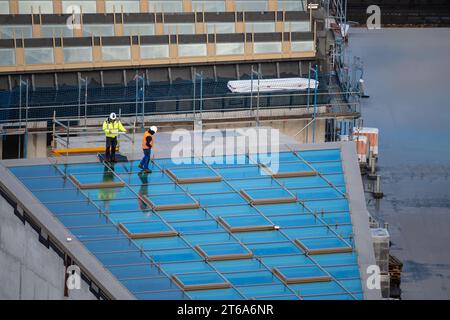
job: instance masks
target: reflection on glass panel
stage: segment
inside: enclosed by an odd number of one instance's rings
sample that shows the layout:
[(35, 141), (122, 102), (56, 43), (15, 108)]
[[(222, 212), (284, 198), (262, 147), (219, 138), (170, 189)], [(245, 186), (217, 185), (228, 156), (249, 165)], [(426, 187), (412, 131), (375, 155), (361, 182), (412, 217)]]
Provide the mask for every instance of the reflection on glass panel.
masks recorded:
[(217, 23), (206, 23), (206, 27), (207, 33), (211, 34), (214, 33), (235, 33), (235, 24), (233, 23), (228, 23), (226, 22), (222, 23), (215, 22)]
[(90, 47), (65, 47), (63, 51), (64, 53), (64, 61), (65, 63), (78, 62), (88, 62), (92, 61), (92, 48)]
[(28, 14), (32, 13), (39, 14), (37, 13), (48, 14), (52, 14), (53, 12), (53, 1), (51, 0), (20, 0), (19, 3), (18, 10), (19, 8), (19, 14)]
[(164, 24), (164, 34), (195, 34), (195, 25), (192, 23), (166, 23), (168, 24)]
[(137, 24), (131, 23), (133, 24), (124, 24), (124, 35), (130, 36), (131, 35), (154, 35), (155, 33), (155, 29), (154, 24), (150, 23), (142, 24)]
[(254, 45), (254, 53), (281, 53), (282, 49), (282, 47), (281, 42), (255, 42)]
[(203, 0), (199, 1), (197, 0), (193, 0), (192, 2), (193, 10), (195, 11), (216, 12), (224, 12), (226, 11), (225, 4), (225, 0), (219, 0), (221, 1), (213, 0)]
[(254, 0), (250, 1), (246, 0), (245, 1), (237, 0), (235, 1), (236, 11), (266, 11), (268, 8), (268, 1), (266, 0), (265, 1), (261, 0)]
[(127, 1), (121, 0), (122, 1), (114, 0), (106, 0), (105, 5), (105, 11), (108, 12), (120, 12), (124, 11), (122, 12), (135, 13), (139, 13), (140, 11), (140, 1), (138, 0), (125, 0)]
[(86, 0), (72, 1), (74, 0), (70, 1), (63, 0), (62, 3), (62, 9), (64, 13), (80, 12), (87, 13), (96, 13), (96, 1)]
[(15, 63), (15, 49), (0, 49), (0, 65), (14, 65)]
[(84, 24), (83, 27), (84, 28), (83, 32), (84, 36), (92, 36), (90, 35), (99, 36), (113, 36), (114, 34), (114, 29), (113, 25), (103, 24), (105, 25), (95, 24), (97, 25), (91, 24)]
[(164, 58), (168, 58), (169, 56), (169, 46), (167, 45), (141, 45), (140, 48), (140, 54), (142, 59), (149, 59)]
[(152, 12), (183, 12), (183, 9), (182, 0), (167, 0), (163, 1), (149, 0), (149, 11)]
[(240, 55), (244, 54), (244, 43), (217, 43), (216, 46), (216, 55)]
[(128, 46), (103, 46), (102, 49), (102, 56), (103, 60), (128, 60), (131, 58), (131, 54), (130, 47)]
[(69, 28), (68, 27), (68, 26), (64, 24), (62, 25), (42, 25), (41, 28), (41, 36), (42, 38), (63, 37), (73, 37), (73, 30)]
[(284, 25), (284, 28), (286, 32), (309, 32), (310, 30), (310, 22), (308, 21), (286, 21)]
[(25, 48), (25, 63), (28, 64), (54, 64), (53, 48)]
[(254, 33), (263, 32), (275, 32), (275, 22), (246, 22), (245, 24), (246, 32), (256, 32)]
[(206, 44), (201, 43), (195, 44), (182, 44), (178, 45), (178, 55), (181, 57), (193, 57), (206, 56), (207, 52), (206, 48)]
[(312, 41), (298, 41), (294, 42), (291, 42), (291, 50), (297, 52), (310, 51), (314, 51), (314, 42)]
[(278, 0), (278, 10), (281, 11), (283, 10), (288, 11), (304, 11), (304, 9), (306, 6), (306, 0)]
[(3, 39), (22, 38), (31, 38), (32, 36), (32, 28), (31, 26), (23, 25), (3, 25), (5, 26), (0, 26), (0, 37)]
[(9, 14), (9, 2), (7, 1), (0, 1), (0, 14)]

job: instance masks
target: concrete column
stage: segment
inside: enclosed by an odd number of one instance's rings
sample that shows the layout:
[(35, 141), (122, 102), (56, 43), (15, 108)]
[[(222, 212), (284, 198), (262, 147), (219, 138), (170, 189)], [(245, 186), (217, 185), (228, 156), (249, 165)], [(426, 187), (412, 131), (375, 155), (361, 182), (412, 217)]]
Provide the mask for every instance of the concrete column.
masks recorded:
[(40, 133), (34, 132), (28, 134), (27, 151), (27, 158), (43, 158), (47, 157), (47, 140), (46, 133)]
[(39, 131), (32, 129), (42, 129), (47, 128), (47, 122), (29, 122), (28, 125), (28, 131), (29, 129), (27, 140), (27, 146), (26, 144), (27, 152), (27, 158), (43, 158), (47, 157), (47, 133)]

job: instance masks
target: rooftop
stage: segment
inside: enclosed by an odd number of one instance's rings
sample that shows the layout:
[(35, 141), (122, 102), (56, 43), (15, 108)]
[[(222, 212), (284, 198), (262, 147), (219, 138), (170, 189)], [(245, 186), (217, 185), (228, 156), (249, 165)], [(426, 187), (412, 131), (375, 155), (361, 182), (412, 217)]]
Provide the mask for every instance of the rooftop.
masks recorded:
[[(99, 163), (96, 157), (61, 158), (56, 164), (48, 159), (29, 161), (3, 161), (0, 166), (1, 183), (13, 194), (22, 194), (18, 199), (29, 214), (34, 215), (73, 257), (83, 271), (90, 274), (112, 298), (165, 299), (379, 299), (379, 291), (365, 289), (366, 267), (375, 263), (366, 209), (354, 144), (350, 142), (283, 147), (278, 156), (276, 173), (262, 164), (258, 154), (238, 154), (222, 156), (184, 159), (156, 158), (150, 175), (139, 175), (136, 160), (110, 165)], [(67, 237), (75, 238), (69, 244)]]

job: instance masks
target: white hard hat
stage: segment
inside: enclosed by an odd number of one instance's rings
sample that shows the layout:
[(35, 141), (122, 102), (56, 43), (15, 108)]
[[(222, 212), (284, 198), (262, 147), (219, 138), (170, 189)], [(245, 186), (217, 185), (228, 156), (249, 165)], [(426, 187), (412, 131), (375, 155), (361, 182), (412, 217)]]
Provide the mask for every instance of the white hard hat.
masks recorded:
[(113, 112), (112, 112), (109, 117), (111, 120), (115, 120), (117, 117), (115, 113)]
[(156, 126), (152, 126), (151, 125), (150, 130), (156, 133), (158, 129)]

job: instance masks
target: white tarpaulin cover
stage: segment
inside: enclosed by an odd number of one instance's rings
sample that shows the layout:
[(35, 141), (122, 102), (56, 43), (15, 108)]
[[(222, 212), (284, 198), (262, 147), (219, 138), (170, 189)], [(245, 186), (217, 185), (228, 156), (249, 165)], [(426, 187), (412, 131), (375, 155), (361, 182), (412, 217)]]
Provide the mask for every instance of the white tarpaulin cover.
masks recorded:
[[(259, 80), (259, 92), (265, 92), (301, 90), (308, 90), (308, 81), (310, 89), (314, 89), (316, 85), (316, 81), (314, 79), (302, 78), (284, 78), (280, 79), (263, 79)], [(249, 93), (252, 89), (252, 85), (251, 80), (232, 80), (234, 81), (229, 81), (227, 85), (230, 91), (234, 93)], [(258, 80), (253, 79), (253, 90), (254, 92), (258, 91)]]

